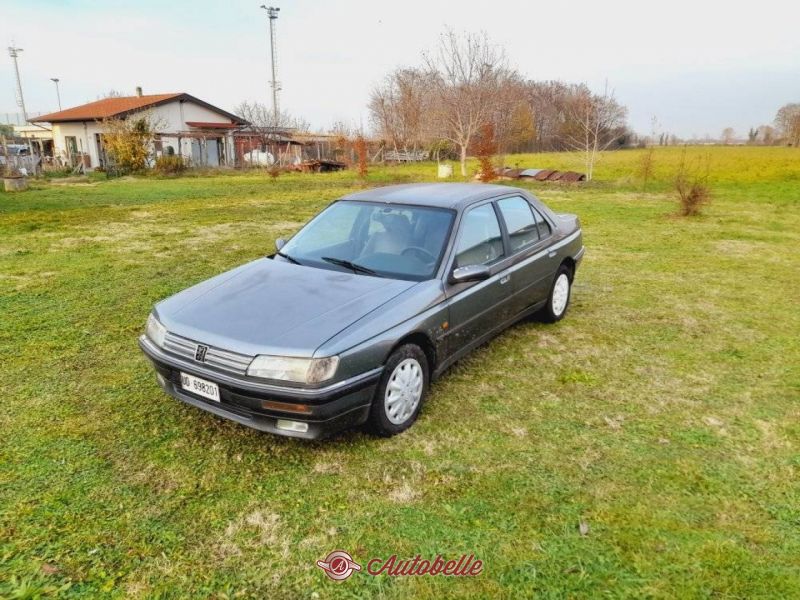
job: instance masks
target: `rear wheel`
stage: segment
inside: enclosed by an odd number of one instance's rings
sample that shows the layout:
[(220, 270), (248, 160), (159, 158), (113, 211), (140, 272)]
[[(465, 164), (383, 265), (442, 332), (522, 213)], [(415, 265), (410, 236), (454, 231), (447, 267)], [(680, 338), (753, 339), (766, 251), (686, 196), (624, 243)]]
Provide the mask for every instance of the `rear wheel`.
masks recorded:
[(571, 296), (572, 273), (568, 266), (562, 264), (556, 273), (550, 292), (547, 303), (539, 312), (539, 316), (544, 322), (553, 323), (562, 319), (566, 313)]
[(428, 366), (425, 354), (419, 347), (413, 344), (406, 344), (394, 351), (388, 359), (374, 396), (369, 419), (370, 430), (379, 435), (387, 437), (400, 433), (412, 425), (418, 416), (428, 387)]

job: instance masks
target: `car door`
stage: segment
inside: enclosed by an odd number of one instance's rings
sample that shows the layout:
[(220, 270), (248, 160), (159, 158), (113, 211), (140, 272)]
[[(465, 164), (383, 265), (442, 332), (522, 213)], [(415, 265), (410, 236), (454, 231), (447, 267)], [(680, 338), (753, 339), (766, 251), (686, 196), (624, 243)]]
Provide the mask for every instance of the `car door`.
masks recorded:
[(549, 294), (552, 276), (557, 266), (558, 255), (547, 251), (552, 235), (552, 228), (545, 218), (523, 196), (511, 196), (497, 201), (498, 211), (501, 216), (507, 234), (509, 250), (508, 269), (510, 273), (513, 292), (510, 307), (512, 314), (518, 314), (538, 303), (545, 301)]
[(446, 282), (449, 310), (449, 330), (447, 336), (447, 354), (452, 355), (476, 343), (503, 324), (510, 316), (509, 301), (511, 297), (510, 277), (507, 271), (500, 268), (499, 264), (507, 255), (498, 218), (492, 202), (488, 202), (467, 210), (462, 217), (455, 242), (453, 256), (448, 273), (459, 267), (474, 265), (488, 265), (491, 269), (491, 275), (486, 280), (461, 283)]

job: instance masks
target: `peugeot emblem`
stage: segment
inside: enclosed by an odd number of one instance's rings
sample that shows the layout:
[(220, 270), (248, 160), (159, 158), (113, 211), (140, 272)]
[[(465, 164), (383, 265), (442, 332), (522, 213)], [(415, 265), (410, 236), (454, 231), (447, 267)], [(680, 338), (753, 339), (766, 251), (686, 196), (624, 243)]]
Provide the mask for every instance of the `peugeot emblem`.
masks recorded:
[(196, 361), (201, 362), (205, 362), (206, 354), (208, 350), (208, 347), (204, 345), (197, 345), (195, 356)]

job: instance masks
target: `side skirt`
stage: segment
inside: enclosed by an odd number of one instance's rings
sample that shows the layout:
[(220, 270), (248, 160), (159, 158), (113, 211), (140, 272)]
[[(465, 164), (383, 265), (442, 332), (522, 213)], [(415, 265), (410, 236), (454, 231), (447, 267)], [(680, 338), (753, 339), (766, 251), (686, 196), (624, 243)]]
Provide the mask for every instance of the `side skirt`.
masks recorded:
[(492, 339), (519, 321), (536, 313), (546, 304), (547, 299), (525, 309), (524, 310), (483, 335), (459, 350), (440, 363), (430, 376), (433, 382), (443, 375), (446, 370), (459, 360), (474, 350)]

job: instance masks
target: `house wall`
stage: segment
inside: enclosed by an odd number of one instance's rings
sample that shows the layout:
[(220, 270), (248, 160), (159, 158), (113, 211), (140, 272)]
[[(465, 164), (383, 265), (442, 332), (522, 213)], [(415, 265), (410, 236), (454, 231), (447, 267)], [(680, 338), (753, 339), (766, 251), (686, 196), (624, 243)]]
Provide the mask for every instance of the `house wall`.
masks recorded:
[(164, 132), (175, 132), (189, 130), (186, 121), (210, 122), (221, 123), (231, 123), (229, 119), (218, 113), (189, 101), (180, 102), (174, 101), (151, 109), (150, 112), (160, 121)]
[(78, 152), (89, 154), (92, 169), (100, 165), (97, 146), (95, 142), (95, 133), (102, 133), (102, 126), (95, 121), (84, 122), (54, 123), (52, 126), (52, 131), (55, 148), (55, 155), (61, 158), (68, 164), (68, 157), (67, 146), (65, 138), (69, 136), (74, 136), (76, 140)]

